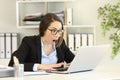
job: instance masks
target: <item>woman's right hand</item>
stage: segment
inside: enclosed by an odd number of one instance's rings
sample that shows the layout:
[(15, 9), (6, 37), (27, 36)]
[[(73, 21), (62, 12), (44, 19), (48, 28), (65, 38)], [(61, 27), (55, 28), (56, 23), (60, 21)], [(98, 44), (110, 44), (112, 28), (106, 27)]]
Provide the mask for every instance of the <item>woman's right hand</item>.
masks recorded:
[(60, 67), (65, 64), (62, 62), (61, 63), (53, 64), (39, 64), (38, 69), (39, 70), (53, 70), (58, 67)]

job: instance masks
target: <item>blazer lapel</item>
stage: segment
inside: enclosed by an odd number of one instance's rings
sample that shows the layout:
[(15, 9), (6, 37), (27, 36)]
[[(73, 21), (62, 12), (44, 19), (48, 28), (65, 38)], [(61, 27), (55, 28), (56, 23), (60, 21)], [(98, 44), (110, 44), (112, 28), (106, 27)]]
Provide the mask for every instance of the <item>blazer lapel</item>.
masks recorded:
[(64, 55), (63, 55), (60, 47), (57, 47), (56, 49), (57, 53), (57, 57), (58, 59), (57, 63), (65, 61), (64, 60)]
[(41, 39), (39, 35), (37, 38), (37, 55), (38, 63), (41, 63)]

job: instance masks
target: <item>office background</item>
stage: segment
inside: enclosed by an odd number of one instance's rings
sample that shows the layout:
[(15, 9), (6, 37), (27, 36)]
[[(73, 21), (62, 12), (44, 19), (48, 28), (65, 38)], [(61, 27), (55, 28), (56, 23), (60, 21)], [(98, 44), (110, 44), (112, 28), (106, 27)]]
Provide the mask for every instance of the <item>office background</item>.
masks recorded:
[[(111, 44), (111, 42), (107, 36), (107, 35), (111, 34), (109, 32), (106, 36), (105, 38), (102, 34), (102, 31), (100, 25), (100, 21), (98, 19), (97, 15), (98, 15), (97, 11), (98, 7), (102, 6), (107, 3), (110, 2), (108, 3), (113, 3), (113, 4), (118, 0), (89, 0), (91, 1), (87, 0), (77, 0), (75, 1), (71, 3), (72, 2), (67, 2), (68, 7), (73, 8), (73, 25), (95, 25), (96, 27), (96, 44)], [(33, 29), (26, 28), (28, 29), (23, 29), (17, 28), (16, 23), (16, 0), (0, 0), (0, 32), (15, 32), (20, 33), (20, 41), (24, 36), (31, 35), (37, 35), (38, 33), (38, 29), (35, 29), (31, 28)], [(110, 57), (111, 53), (108, 53), (106, 57), (104, 59), (102, 63), (102, 64), (106, 63), (110, 63), (115, 64), (120, 62), (120, 55), (119, 55), (113, 60), (112, 61)]]

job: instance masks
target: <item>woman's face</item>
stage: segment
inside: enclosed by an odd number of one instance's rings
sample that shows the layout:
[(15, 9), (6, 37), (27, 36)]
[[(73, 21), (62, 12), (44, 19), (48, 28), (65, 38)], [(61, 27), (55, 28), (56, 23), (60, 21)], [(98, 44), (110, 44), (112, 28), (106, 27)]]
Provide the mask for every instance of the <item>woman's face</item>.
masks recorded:
[(57, 39), (58, 41), (58, 39), (62, 34), (63, 30), (62, 29), (62, 24), (60, 22), (56, 21), (55, 21), (53, 22), (52, 22), (46, 31), (44, 37), (46, 37), (49, 42), (52, 43), (56, 41)]

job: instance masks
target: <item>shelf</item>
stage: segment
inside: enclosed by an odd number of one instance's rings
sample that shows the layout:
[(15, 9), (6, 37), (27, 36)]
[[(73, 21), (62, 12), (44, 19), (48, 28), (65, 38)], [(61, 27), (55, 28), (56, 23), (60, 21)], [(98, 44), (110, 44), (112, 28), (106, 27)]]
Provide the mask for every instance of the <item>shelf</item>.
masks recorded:
[(97, 44), (96, 43), (96, 26), (94, 25), (65, 25), (65, 30), (66, 28), (65, 33), (65, 35), (66, 39), (65, 37), (68, 46), (73, 53), (75, 53), (80, 47), (81, 46), (89, 46)]
[(93, 28), (91, 27), (95, 28), (95, 25), (65, 25), (65, 27), (79, 27), (83, 28), (81, 27), (86, 28), (84, 27), (89, 28), (87, 27)]
[(16, 17), (17, 21), (16, 19), (17, 23), (17, 28), (38, 28), (39, 26), (39, 20), (38, 22), (24, 21), (22, 20), (24, 20), (26, 16), (32, 16), (30, 15), (34, 16), (32, 15), (37, 16), (41, 17), (40, 16), (45, 14), (49, 12), (50, 14), (50, 12), (58, 14), (60, 13), (64, 15), (61, 17), (60, 17), (63, 22), (65, 23), (65, 3), (61, 1), (61, 2), (56, 1), (58, 2), (51, 1), (46, 2), (44, 2), (48, 0), (42, 1), (44, 0), (39, 0), (35, 1), (31, 0), (23, 0), (25, 1), (20, 0), (18, 1), (16, 1)]
[(17, 2), (67, 2), (74, 1), (76, 0), (17, 0)]
[(66, 25), (65, 26), (65, 27), (67, 31), (67, 33), (95, 33), (95, 25), (68, 25), (70, 26)]
[(39, 25), (32, 25), (34, 26), (31, 25), (29, 26), (19, 26), (16, 28), (31, 28), (29, 29), (39, 28)]

